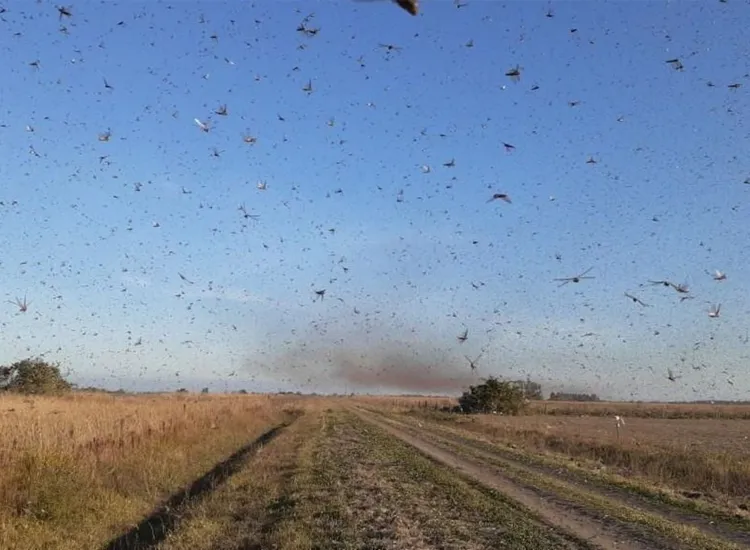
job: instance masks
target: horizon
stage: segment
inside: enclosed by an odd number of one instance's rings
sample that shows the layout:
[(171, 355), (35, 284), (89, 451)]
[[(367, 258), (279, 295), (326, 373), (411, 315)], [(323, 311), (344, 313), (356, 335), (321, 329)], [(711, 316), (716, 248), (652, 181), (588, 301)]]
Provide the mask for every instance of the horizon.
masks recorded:
[[(243, 388), (227, 391), (220, 391), (210, 390), (204, 393), (202, 388), (189, 389), (184, 387), (160, 390), (135, 390), (131, 391), (120, 388), (116, 389), (109, 389), (92, 386), (82, 386), (74, 385), (71, 391), (75, 393), (101, 393), (136, 396), (179, 394), (185, 394), (229, 396), (241, 394), (251, 396), (295, 395), (302, 397), (357, 397), (435, 399), (457, 399), (460, 395), (454, 394), (387, 393), (378, 393), (354, 391), (347, 393), (330, 393), (283, 390), (279, 391), (254, 391)], [(581, 404), (592, 403), (605, 404), (609, 403), (644, 404), (661, 404), (670, 405), (689, 404), (732, 405), (741, 405), (750, 404), (750, 399), (741, 400), (726, 400), (706, 399), (682, 401), (617, 400), (604, 399), (597, 396), (597, 400), (592, 401), (577, 399), (550, 399), (549, 392), (543, 391), (542, 398), (531, 399), (532, 402), (575, 403)], [(569, 395), (582, 395), (572, 393)]]

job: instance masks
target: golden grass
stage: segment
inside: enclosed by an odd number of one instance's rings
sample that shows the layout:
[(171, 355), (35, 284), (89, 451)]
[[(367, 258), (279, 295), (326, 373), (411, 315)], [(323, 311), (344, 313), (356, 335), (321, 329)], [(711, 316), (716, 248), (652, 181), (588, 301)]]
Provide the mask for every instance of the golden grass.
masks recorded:
[(150, 513), (160, 502), (269, 428), (287, 419), (294, 408), (305, 407), (305, 400), (291, 396), (243, 395), (176, 395), (124, 396), (78, 393), (60, 397), (0, 396), (0, 501), (0, 548), (79, 548), (100, 546)]
[(406, 412), (418, 409), (439, 409), (443, 407), (452, 407), (458, 404), (455, 398), (444, 396), (421, 396), (359, 395), (351, 398), (351, 401), (361, 405), (374, 407), (384, 411), (393, 412)]
[(715, 419), (750, 419), (750, 404), (720, 404), (698, 403), (658, 403), (636, 402), (578, 402), (556, 401), (534, 401), (530, 404), (529, 413), (536, 414), (571, 416), (587, 415), (592, 416), (605, 416), (622, 415), (631, 417), (677, 419), (681, 418), (692, 419), (698, 418)]
[[(360, 405), (389, 412), (406, 413), (414, 410), (443, 422), (451, 422), (489, 438), (537, 452), (553, 454), (662, 487), (698, 491), (737, 505), (750, 491), (750, 429), (742, 419), (750, 407), (736, 406), (638, 404), (634, 403), (533, 403), (528, 416), (516, 417), (489, 416), (471, 417), (436, 412), (457, 402), (449, 397), (395, 396), (311, 398), (289, 395), (209, 395), (187, 394), (122, 395), (75, 393), (58, 397), (30, 397), (0, 394), (0, 542), (0, 549), (75, 548), (99, 547), (139, 522), (167, 498), (268, 429), (289, 419), (296, 409), (317, 410), (330, 405)], [(627, 423), (618, 436), (612, 417), (615, 413), (625, 415)], [(690, 416), (692, 410), (696, 420), (667, 420), (675, 416)]]
[[(671, 403), (633, 402), (601, 401), (597, 402), (581, 402), (540, 400), (530, 402), (525, 414), (535, 415), (566, 416), (612, 416), (616, 415), (641, 418), (686, 419), (704, 418), (709, 419), (750, 419), (750, 404)], [(437, 409), (456, 406), (458, 402), (457, 398), (445, 396), (357, 396), (353, 399), (362, 404), (373, 406), (388, 412), (405, 412), (417, 409)]]
[(682, 492), (695, 492), (720, 504), (732, 508), (744, 503), (750, 492), (750, 443), (746, 435), (750, 427), (745, 420), (699, 420), (628, 418), (619, 435), (613, 419), (602, 417), (570, 417), (530, 416), (506, 417), (491, 415), (464, 416), (427, 413), (432, 418), (458, 425), (462, 428), (482, 435), (492, 440), (520, 447), (528, 451), (554, 454), (581, 462), (591, 468), (599, 470), (605, 469), (623, 477), (643, 481), (658, 488)]

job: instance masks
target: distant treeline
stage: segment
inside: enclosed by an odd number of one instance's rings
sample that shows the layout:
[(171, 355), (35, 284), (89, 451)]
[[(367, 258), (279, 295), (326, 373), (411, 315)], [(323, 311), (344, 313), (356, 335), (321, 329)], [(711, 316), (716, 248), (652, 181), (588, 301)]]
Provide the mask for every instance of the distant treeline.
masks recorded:
[(78, 392), (91, 393), (96, 392), (96, 393), (119, 394), (125, 394), (134, 393), (124, 390), (125, 389), (110, 390), (93, 386), (82, 387), (75, 384), (73, 384), (72, 390)]
[[(551, 392), (548, 401), (597, 402), (601, 401), (600, 397), (593, 393)], [(527, 379), (512, 381), (515, 385), (523, 390), (525, 398), (531, 400), (544, 400), (541, 384)], [(750, 400), (696, 400), (692, 401), (670, 401), (666, 404), (681, 405), (750, 405)], [(73, 391), (84, 392), (93, 392), (113, 394), (159, 394), (165, 392), (135, 392), (122, 389), (109, 390), (91, 386), (83, 387), (72, 384)], [(322, 395), (315, 392), (305, 393), (298, 391), (281, 391), (280, 395), (313, 396)], [(642, 404), (665, 404), (665, 402), (653, 401), (625, 401), (629, 403)], [(435, 397), (448, 397), (446, 396), (432, 396), (403, 394), (399, 397), (412, 397), (416, 398)], [(369, 394), (356, 394), (352, 392), (343, 394), (328, 394), (332, 397), (342, 397)], [(238, 394), (248, 394), (247, 390), (242, 389), (231, 392)], [(180, 388), (176, 393), (188, 393), (188, 389)], [(208, 393), (208, 388), (204, 388), (201, 393)]]
[[(541, 384), (528, 379), (524, 380), (518, 380), (511, 382), (523, 391), (525, 398), (529, 400), (543, 400), (544, 398)], [(596, 402), (601, 399), (595, 394), (564, 392), (550, 392), (549, 401), (564, 401), (587, 402)]]
[(666, 403), (673, 404), (694, 404), (717, 405), (750, 405), (750, 400), (696, 400), (692, 401), (670, 401)]
[(551, 392), (549, 399), (551, 401), (570, 401), (589, 402), (593, 402), (600, 401), (600, 398), (595, 394), (572, 393), (564, 392)]
[(523, 393), (525, 398), (531, 400), (543, 400), (542, 388), (541, 384), (537, 382), (532, 381), (529, 379), (524, 380), (519, 380), (511, 382), (521, 389)]

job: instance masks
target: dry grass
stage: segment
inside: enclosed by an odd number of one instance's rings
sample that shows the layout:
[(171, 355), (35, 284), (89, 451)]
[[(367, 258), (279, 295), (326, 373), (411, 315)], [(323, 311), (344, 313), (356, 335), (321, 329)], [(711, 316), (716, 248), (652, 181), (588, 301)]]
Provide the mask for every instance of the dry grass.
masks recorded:
[(750, 439), (750, 423), (743, 420), (673, 420), (628, 418), (619, 435), (613, 419), (598, 417), (572, 417), (558, 418), (547, 416), (504, 417), (491, 415), (464, 416), (443, 414), (430, 414), (431, 418), (460, 425), (464, 429), (487, 436), (491, 440), (519, 446), (535, 452), (552, 453), (581, 461), (596, 469), (606, 468), (624, 477), (643, 481), (661, 488), (682, 492), (697, 492), (729, 507), (742, 505), (750, 492)]
[(373, 407), (383, 411), (398, 413), (411, 411), (417, 409), (432, 409), (437, 410), (444, 407), (452, 407), (456, 405), (458, 401), (454, 398), (445, 396), (367, 396), (363, 395), (354, 397), (350, 400), (366, 407)]
[[(517, 496), (533, 509), (537, 509), (538, 498), (545, 503), (546, 516), (554, 525), (571, 518), (580, 537), (598, 536), (599, 529), (608, 530), (605, 525), (595, 526), (596, 522), (606, 517), (606, 524), (613, 528), (612, 519), (620, 523), (620, 527), (608, 532), (604, 538), (594, 542), (603, 547), (616, 547), (622, 536), (644, 542), (648, 539), (647, 548), (662, 548), (665, 540), (674, 541), (679, 548), (711, 549), (716, 550), (746, 547), (750, 524), (724, 514), (704, 514), (690, 506), (683, 506), (696, 501), (684, 500), (678, 503), (675, 499), (651, 501), (623, 490), (607, 476), (595, 476), (583, 469), (570, 470), (558, 461), (532, 456), (522, 451), (511, 450), (502, 445), (494, 445), (458, 426), (438, 425), (421, 417), (402, 417), (396, 420), (392, 414), (369, 417), (375, 423), (384, 423), (398, 437), (414, 441), (439, 454), (447, 452), (448, 461), (455, 464), (461, 456), (468, 461), (465, 468), (480, 467), (474, 473), (483, 477), (490, 483), (499, 484), (501, 489)], [(493, 472), (489, 479), (482, 474)], [(555, 503), (563, 506), (555, 511)]]
[(503, 430), (514, 437), (525, 432), (539, 433), (548, 436), (557, 436), (568, 440), (572, 435), (584, 441), (596, 441), (603, 444), (619, 444), (624, 447), (637, 447), (662, 448), (672, 451), (697, 455), (709, 453), (733, 455), (740, 459), (750, 458), (750, 422), (742, 420), (679, 419), (637, 418), (625, 417), (625, 423), (618, 432), (614, 418), (603, 417), (560, 417), (538, 416), (510, 417), (484, 416), (477, 417), (477, 421)]
[[(525, 414), (536, 415), (565, 416), (612, 416), (616, 415), (641, 418), (682, 419), (750, 419), (750, 404), (666, 403), (634, 402), (614, 402), (610, 401), (590, 402), (550, 401), (530, 401)], [(387, 412), (405, 412), (417, 409), (435, 409), (457, 406), (457, 398), (445, 396), (356, 396), (356, 401), (366, 406), (372, 406)]]
[[(60, 397), (0, 396), (0, 548), (25, 550), (43, 548), (71, 549), (100, 547), (140, 521), (167, 498), (265, 431), (287, 420), (299, 410), (310, 411), (309, 422), (280, 439), (276, 466), (295, 464), (305, 472), (312, 468), (313, 449), (323, 445), (318, 425), (324, 408), (359, 405), (392, 413), (410, 413), (466, 429), (489, 439), (567, 460), (573, 458), (584, 467), (603, 469), (655, 486), (700, 492), (736, 506), (750, 491), (750, 422), (734, 419), (744, 414), (741, 406), (695, 406), (697, 420), (670, 420), (660, 416), (689, 415), (691, 406), (619, 403), (549, 403), (532, 405), (532, 414), (520, 417), (482, 416), (470, 417), (439, 412), (457, 401), (447, 397), (395, 396), (362, 396), (354, 398), (307, 398), (298, 396), (169, 394), (134, 396), (78, 393)], [(233, 522), (235, 536), (228, 538), (224, 528), (233, 517), (210, 517), (197, 514), (183, 548), (195, 540), (228, 542), (241, 540), (242, 525)], [(291, 490), (273, 476), (278, 475), (260, 466), (247, 471), (242, 486), (251, 486), (251, 470), (269, 490), (267, 496)], [(276, 519), (259, 540), (293, 546), (280, 529), (288, 522)], [(334, 473), (322, 471), (319, 463), (315, 469), (316, 491), (323, 491)], [(627, 423), (618, 436), (613, 419), (603, 416), (623, 413)], [(266, 497), (253, 505), (243, 500), (243, 516), (268, 504)], [(294, 455), (294, 462), (280, 460), (286, 451)], [(338, 513), (332, 508), (327, 513), (333, 521)], [(323, 535), (311, 531), (308, 535), (316, 540)], [(310, 543), (299, 540), (300, 549)]]
[(268, 428), (286, 419), (293, 408), (303, 406), (306, 401), (294, 397), (242, 395), (182, 395), (118, 396), (94, 394), (74, 394), (62, 397), (26, 397), (7, 395), (0, 396), (0, 438), (4, 442), (0, 455), (0, 548), (79, 548), (99, 546), (143, 518), (159, 503)]
[[(362, 405), (390, 413), (412, 413), (450, 423), (461, 423), (461, 427), (506, 444), (516, 445), (534, 452), (551, 453), (566, 459), (573, 459), (591, 468), (602, 470), (663, 490), (698, 494), (724, 507), (745, 513), (750, 493), (750, 425), (750, 405), (671, 404), (615, 402), (532, 402), (525, 416), (507, 417), (492, 415), (466, 416), (440, 412), (440, 408), (454, 404), (455, 400), (436, 398), (405, 397), (399, 398), (384, 397), (379, 399), (355, 399)], [(617, 430), (613, 415), (625, 416), (626, 425)]]
[(294, 509), (299, 503), (289, 494), (298, 487), (306, 469), (310, 467), (311, 454), (319, 442), (325, 414), (322, 409), (326, 404), (326, 400), (316, 401), (318, 407), (309, 407), (307, 413), (285, 429), (278, 437), (265, 446), (235, 475), (229, 479), (227, 483), (184, 514), (178, 529), (170, 534), (166, 540), (157, 547), (161, 550), (193, 550), (201, 548), (232, 550), (282, 547), (287, 548), (296, 547), (291, 542), (304, 542), (306, 534), (304, 529), (298, 529), (279, 544), (286, 514)]
[(530, 403), (529, 412), (533, 414), (538, 414), (568, 416), (605, 416), (622, 415), (630, 417), (673, 419), (750, 419), (750, 404), (743, 404), (671, 403), (621, 402), (578, 402), (556, 401), (537, 401)]

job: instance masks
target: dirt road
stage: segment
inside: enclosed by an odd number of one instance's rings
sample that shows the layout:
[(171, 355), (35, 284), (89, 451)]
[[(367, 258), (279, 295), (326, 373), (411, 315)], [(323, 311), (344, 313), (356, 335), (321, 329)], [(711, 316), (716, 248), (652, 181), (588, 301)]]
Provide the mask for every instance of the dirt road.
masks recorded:
[[(743, 548), (750, 537), (747, 532), (722, 530), (707, 520), (687, 517), (675, 511), (657, 510), (655, 506), (636, 506), (632, 499), (612, 499), (613, 495), (592, 491), (587, 487), (569, 485), (563, 473), (539, 472), (520, 463), (514, 463), (479, 448), (466, 441), (458, 443), (427, 423), (409, 424), (393, 418), (358, 409), (354, 413), (362, 420), (376, 426), (412, 446), (433, 459), (469, 477), (510, 497), (550, 524), (560, 527), (577, 538), (585, 540), (601, 548), (633, 549), (680, 548)], [(552, 480), (550, 484), (537, 483), (548, 479)]]
[[(701, 525), (645, 507), (571, 479), (562, 471), (551, 471), (508, 458), (498, 449), (483, 448), (480, 441), (464, 439), (434, 423), (405, 416), (363, 409), (353, 405), (314, 408), (246, 450), (241, 462), (225, 472), (222, 482), (210, 484), (199, 499), (193, 499), (173, 510), (158, 525), (160, 538), (140, 537), (139, 546), (126, 541), (123, 548), (138, 547), (165, 550), (332, 550), (487, 550), (501, 548), (505, 550), (737, 550), (748, 547), (722, 532), (700, 529)], [(733, 533), (741, 540), (742, 532)]]
[[(158, 548), (162, 550), (251, 550), (272, 549), (295, 550), (493, 550), (592, 550), (596, 546), (544, 521), (505, 495), (464, 477), (455, 469), (438, 464), (397, 437), (347, 411), (337, 408), (299, 419), (265, 447), (244, 469), (193, 509), (184, 511), (181, 520)], [(617, 545), (610, 548), (643, 548)]]

